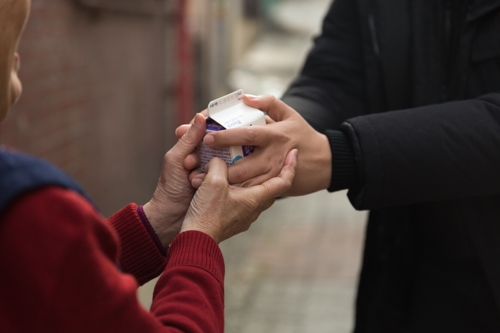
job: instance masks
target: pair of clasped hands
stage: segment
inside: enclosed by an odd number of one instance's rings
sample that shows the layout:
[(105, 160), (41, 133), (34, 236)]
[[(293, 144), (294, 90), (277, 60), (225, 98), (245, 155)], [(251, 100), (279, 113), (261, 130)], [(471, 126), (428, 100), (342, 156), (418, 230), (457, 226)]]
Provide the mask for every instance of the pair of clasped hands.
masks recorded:
[[(248, 229), (261, 213), (272, 205), (277, 197), (311, 193), (328, 187), (331, 174), (331, 155), (328, 140), (324, 135), (316, 131), (294, 110), (275, 97), (269, 95), (259, 96), (244, 95), (243, 101), (248, 105), (267, 113), (265, 126), (236, 128), (205, 135), (207, 114), (206, 110), (196, 115), (190, 124), (180, 126), (175, 132), (180, 141), (165, 155), (159, 182), (152, 199), (144, 206), (144, 210), (164, 246), (168, 245), (179, 232), (194, 230), (206, 233), (219, 243), (224, 240)], [(228, 168), (222, 159), (215, 158), (206, 166), (204, 174), (200, 169), (200, 158), (196, 147), (202, 142), (211, 147), (238, 146), (256, 146), (253, 154), (238, 161)]]

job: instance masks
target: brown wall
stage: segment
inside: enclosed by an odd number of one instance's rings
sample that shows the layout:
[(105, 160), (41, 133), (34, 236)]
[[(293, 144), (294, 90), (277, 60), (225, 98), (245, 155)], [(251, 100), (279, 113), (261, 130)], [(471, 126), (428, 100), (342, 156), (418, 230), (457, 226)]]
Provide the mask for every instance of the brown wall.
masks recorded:
[(176, 98), (175, 37), (176, 24), (174, 15), (154, 15), (114, 10), (91, 9), (70, 0), (33, 0), (31, 17), (20, 47), (22, 64), (20, 77), (25, 87), (20, 103), (12, 109), (7, 119), (0, 127), (0, 142), (38, 156), (48, 159), (77, 179), (95, 200), (104, 214), (108, 215), (129, 202), (143, 203), (148, 200), (155, 187), (164, 153), (173, 141), (172, 132), (175, 127)]

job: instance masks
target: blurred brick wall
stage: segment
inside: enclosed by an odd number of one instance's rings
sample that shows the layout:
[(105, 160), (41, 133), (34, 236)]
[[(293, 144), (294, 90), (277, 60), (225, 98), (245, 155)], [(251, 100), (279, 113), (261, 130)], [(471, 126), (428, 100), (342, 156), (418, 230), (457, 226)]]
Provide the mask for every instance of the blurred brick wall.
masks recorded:
[(175, 60), (176, 26), (174, 17), (107, 10), (90, 9), (70, 0), (33, 0), (31, 16), (20, 47), (22, 63), (21, 74), (24, 90), (20, 103), (12, 109), (7, 119), (0, 127), (0, 142), (51, 161), (77, 179), (95, 200), (104, 214), (108, 215), (129, 202), (145, 203), (152, 195), (159, 175), (163, 154), (172, 145), (176, 106), (175, 93), (176, 77)]

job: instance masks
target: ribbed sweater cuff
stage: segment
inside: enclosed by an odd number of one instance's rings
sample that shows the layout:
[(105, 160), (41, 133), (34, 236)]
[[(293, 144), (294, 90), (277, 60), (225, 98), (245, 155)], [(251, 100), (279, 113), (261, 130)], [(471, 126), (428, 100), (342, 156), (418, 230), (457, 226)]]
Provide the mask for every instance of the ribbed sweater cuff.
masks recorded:
[(332, 192), (349, 188), (356, 184), (357, 176), (357, 170), (352, 145), (347, 135), (341, 131), (327, 130), (325, 133), (329, 140), (332, 153), (332, 171), (331, 182), (328, 191)]
[(143, 209), (143, 206), (139, 205), (138, 204), (136, 211), (144, 226), (148, 232), (152, 240), (153, 240), (161, 254), (164, 256), (166, 256), (167, 251), (163, 246), (160, 239), (159, 238), (146, 215)]
[(223, 285), (225, 271), (223, 255), (218, 245), (210, 236), (198, 231), (186, 231), (178, 235), (171, 244), (167, 255), (168, 261), (166, 269), (172, 268), (176, 266), (194, 266), (199, 267), (207, 271), (217, 278), (219, 282)]
[(163, 271), (166, 264), (166, 258), (160, 251), (147, 230), (144, 226), (137, 212), (137, 206), (131, 203), (113, 215), (108, 220), (117, 232), (119, 234), (121, 250), (119, 259), (122, 270), (135, 276), (139, 283), (141, 285), (156, 277)]

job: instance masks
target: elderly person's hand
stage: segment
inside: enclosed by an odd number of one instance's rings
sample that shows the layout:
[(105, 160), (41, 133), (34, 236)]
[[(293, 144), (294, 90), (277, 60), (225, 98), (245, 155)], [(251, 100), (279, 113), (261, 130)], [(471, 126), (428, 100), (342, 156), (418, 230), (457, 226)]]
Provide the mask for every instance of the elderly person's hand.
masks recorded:
[(205, 134), (206, 124), (205, 117), (197, 113), (193, 120), (190, 129), (182, 136), (174, 147), (165, 154), (162, 169), (156, 190), (152, 198), (143, 208), (148, 219), (156, 233), (165, 247), (169, 245), (173, 239), (179, 232), (186, 213), (196, 190), (191, 185), (189, 175), (194, 176), (197, 172), (192, 172), (191, 168), (186, 168), (183, 164), (186, 157), (192, 155), (198, 145), (202, 140)]
[(227, 167), (221, 159), (215, 158), (206, 166), (207, 173), (193, 199), (182, 226), (181, 232), (192, 230), (197, 230), (209, 235), (218, 243), (248, 229), (263, 211), (267, 209), (274, 203), (275, 199), (290, 190), (295, 174), (295, 169), (297, 161), (297, 150), (295, 149), (287, 154), (279, 175), (266, 181), (262, 184), (245, 188), (230, 185), (227, 180)]

